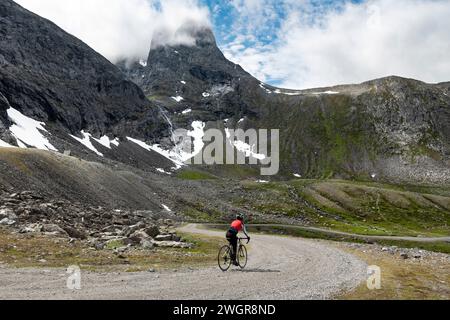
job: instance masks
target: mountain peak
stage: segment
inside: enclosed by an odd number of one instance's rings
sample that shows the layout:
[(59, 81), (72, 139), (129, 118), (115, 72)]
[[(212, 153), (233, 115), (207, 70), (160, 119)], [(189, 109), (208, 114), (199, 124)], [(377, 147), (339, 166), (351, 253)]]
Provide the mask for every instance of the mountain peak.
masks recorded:
[(191, 46), (216, 46), (216, 40), (213, 32), (210, 27), (204, 26), (200, 26), (196, 23), (192, 22), (187, 22), (177, 29), (173, 30), (166, 28), (157, 29), (153, 34), (151, 46), (151, 50), (167, 46), (171, 47), (186, 46), (190, 47)]

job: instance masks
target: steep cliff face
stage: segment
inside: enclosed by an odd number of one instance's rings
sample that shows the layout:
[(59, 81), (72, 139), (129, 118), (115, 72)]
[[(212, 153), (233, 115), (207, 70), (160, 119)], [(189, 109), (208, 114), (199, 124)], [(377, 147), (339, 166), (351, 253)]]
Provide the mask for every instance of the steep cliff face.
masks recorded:
[(48, 128), (55, 127), (60, 130), (79, 136), (82, 129), (97, 137), (109, 135), (113, 138), (127, 135), (147, 139), (162, 133), (158, 116), (158, 110), (147, 100), (139, 87), (126, 79), (118, 69), (103, 57), (76, 38), (68, 34), (52, 23), (24, 9), (11, 0), (2, 0), (0, 4), (0, 86), (1, 98), (0, 119), (5, 127), (7, 120), (4, 110), (7, 104), (27, 116), (39, 121), (45, 122)]
[[(140, 86), (150, 99), (165, 109), (174, 114), (173, 119), (174, 124), (181, 127), (186, 127), (195, 117), (204, 121), (213, 121), (235, 117), (243, 117), (247, 115), (256, 115), (258, 109), (252, 100), (245, 100), (246, 92), (258, 86), (259, 82), (239, 66), (226, 59), (218, 47), (212, 31), (208, 29), (195, 29), (187, 24), (178, 31), (184, 33), (189, 32), (196, 41), (194, 45), (154, 45), (162, 41), (154, 40), (147, 61), (133, 64), (127, 67), (123, 62), (119, 65), (128, 78)], [(193, 110), (181, 116), (176, 115), (188, 109)]]

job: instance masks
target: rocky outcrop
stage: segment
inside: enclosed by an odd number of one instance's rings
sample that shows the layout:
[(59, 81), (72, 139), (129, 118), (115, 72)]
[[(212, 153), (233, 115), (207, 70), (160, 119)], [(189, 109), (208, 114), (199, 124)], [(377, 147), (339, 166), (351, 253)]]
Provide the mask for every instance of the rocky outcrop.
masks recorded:
[(84, 241), (99, 250), (105, 249), (125, 251), (132, 247), (151, 249), (155, 247), (186, 248), (191, 248), (192, 244), (182, 242), (180, 237), (176, 235), (174, 228), (177, 222), (150, 211), (129, 211), (113, 210), (100, 207), (90, 207), (79, 203), (60, 200), (48, 200), (36, 193), (26, 191), (18, 193), (0, 193), (0, 226), (7, 227), (16, 232), (25, 233), (39, 233), (49, 236), (67, 238), (71, 241)]
[[(150, 99), (164, 109), (169, 111), (171, 119), (176, 127), (188, 127), (193, 120), (212, 121), (255, 114), (258, 106), (253, 101), (244, 99), (248, 90), (254, 89), (259, 82), (239, 66), (226, 59), (216, 44), (215, 38), (211, 30), (206, 28), (198, 29), (190, 29), (189, 24), (180, 28), (180, 32), (192, 32), (192, 37), (196, 40), (195, 45), (152, 46), (147, 61), (143, 64), (137, 62), (131, 65), (120, 63), (118, 65), (131, 81), (139, 85)], [(193, 112), (182, 115), (182, 111), (193, 106)], [(178, 102), (172, 98), (180, 97), (184, 99)], [(154, 42), (159, 43), (158, 39)]]

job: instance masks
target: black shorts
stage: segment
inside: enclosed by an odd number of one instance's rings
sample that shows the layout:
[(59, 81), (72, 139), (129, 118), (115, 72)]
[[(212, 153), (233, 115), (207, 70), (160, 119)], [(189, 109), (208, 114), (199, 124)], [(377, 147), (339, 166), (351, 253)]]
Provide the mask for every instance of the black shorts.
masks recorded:
[(226, 236), (226, 238), (229, 239), (233, 239), (237, 238), (238, 231), (233, 228), (231, 228), (227, 231)]

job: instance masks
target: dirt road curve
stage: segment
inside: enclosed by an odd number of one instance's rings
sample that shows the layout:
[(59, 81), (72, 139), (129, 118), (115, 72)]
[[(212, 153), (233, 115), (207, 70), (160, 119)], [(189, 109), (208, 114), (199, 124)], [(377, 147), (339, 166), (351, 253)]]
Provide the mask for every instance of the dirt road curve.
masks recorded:
[[(329, 246), (325, 242), (274, 236), (256, 235), (252, 238), (247, 269), (243, 271), (234, 269), (225, 273), (216, 268), (173, 272), (151, 273), (98, 273), (82, 272), (82, 290), (72, 291), (66, 288), (67, 275), (64, 270), (11, 269), (0, 267), (0, 299), (225, 299), (327, 299), (356, 286), (366, 278), (366, 265), (355, 257)], [(181, 231), (223, 237), (223, 232), (212, 231), (199, 229), (196, 225), (188, 225)]]

